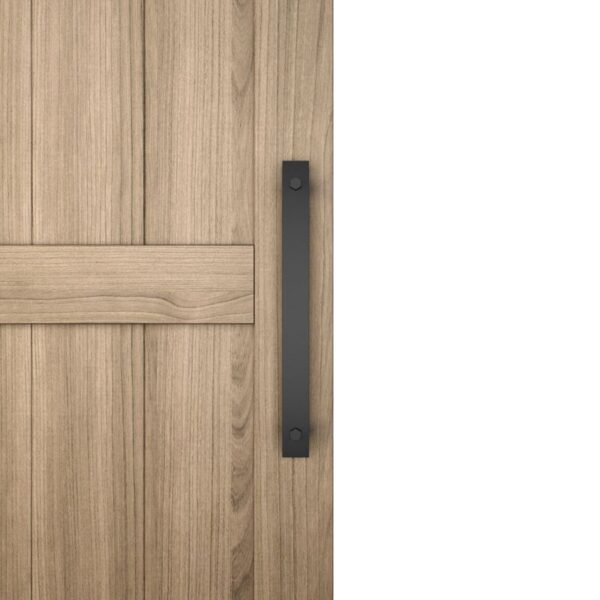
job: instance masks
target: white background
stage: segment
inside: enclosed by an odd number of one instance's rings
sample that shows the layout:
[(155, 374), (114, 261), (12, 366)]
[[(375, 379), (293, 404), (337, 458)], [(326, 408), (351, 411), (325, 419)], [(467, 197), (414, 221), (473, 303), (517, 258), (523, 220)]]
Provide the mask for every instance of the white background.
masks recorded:
[(600, 3), (580, 0), (335, 0), (335, 588), (337, 600), (515, 600), (600, 599)]

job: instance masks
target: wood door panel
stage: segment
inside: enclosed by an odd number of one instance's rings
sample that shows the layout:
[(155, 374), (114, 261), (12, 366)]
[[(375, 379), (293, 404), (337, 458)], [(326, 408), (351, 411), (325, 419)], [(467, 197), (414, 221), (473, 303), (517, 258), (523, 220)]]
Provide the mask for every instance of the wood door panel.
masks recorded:
[(118, 244), (143, 243), (143, 141), (142, 0), (34, 0), (33, 5), (32, 71), (33, 83), (33, 242), (43, 244)]
[(253, 598), (252, 390), (253, 344), (252, 328), (243, 326), (184, 326), (172, 327), (157, 325), (146, 327), (146, 576), (146, 596), (154, 600), (167, 599), (211, 600), (219, 598)]
[[(31, 327), (27, 325), (0, 325), (0, 599), (29, 600), (31, 592), (31, 337)], [(30, 62), (31, 28), (30, 16), (31, 6), (29, 0), (3, 0), (0, 6), (0, 244), (29, 244), (31, 240), (31, 75)]]
[(0, 246), (0, 323), (203, 323), (253, 322), (253, 248), (249, 246), (160, 246)]
[[(256, 104), (255, 111), (256, 133), (255, 252), (255, 351), (260, 358), (255, 363), (255, 436), (260, 442), (255, 445), (255, 595), (262, 600), (321, 600), (333, 597), (333, 527), (332, 346), (332, 125), (332, 34), (333, 20), (331, 0), (304, 0), (300, 2), (282, 2), (278, 0), (256, 0)], [(294, 460), (280, 458), (280, 275), (277, 267), (281, 253), (280, 236), (281, 160), (309, 160), (311, 177), (310, 220), (310, 459)]]
[[(0, 7), (0, 195), (0, 317), (45, 323), (49, 314), (73, 324), (0, 325), (0, 597), (15, 600), (330, 600), (332, 596), (332, 67), (332, 0), (5, 0)], [(280, 458), (280, 236), (281, 160), (310, 160), (311, 176), (310, 362), (311, 458)], [(199, 245), (231, 244), (226, 262), (185, 258)], [(116, 320), (144, 323), (156, 318), (161, 324), (107, 324)], [(14, 261), (19, 250), (36, 260)], [(35, 300), (23, 313), (23, 299)], [(191, 320), (210, 324), (171, 323)]]
[[(254, 600), (253, 419), (253, 328), (244, 325), (168, 326), (146, 326), (146, 594), (153, 599), (213, 600), (218, 599)], [(146, 87), (146, 189), (145, 242), (151, 244), (253, 244), (254, 170), (253, 2), (210, 0), (146, 0), (145, 25)]]
[(31, 43), (30, 0), (3, 0), (0, 4), (0, 108), (0, 190), (0, 244), (26, 244), (31, 242), (31, 81), (30, 49)]
[[(133, 599), (143, 596), (143, 325), (34, 325), (32, 330), (33, 358), (33, 600)], [(143, 244), (143, 141), (142, 0), (34, 0), (32, 10), (32, 116), (33, 244)]]
[(0, 327), (0, 598), (23, 600), (30, 597), (31, 579), (31, 416), (31, 348), (30, 325), (5, 325)]
[(253, 84), (253, 2), (234, 0), (145, 0), (145, 56), (146, 158), (145, 219), (146, 243), (157, 244), (248, 244), (253, 242), (254, 155)]
[(38, 600), (80, 600), (87, 597), (102, 600), (130, 600), (143, 597), (143, 365), (143, 326), (100, 325), (56, 326), (35, 325), (33, 339), (33, 595)]

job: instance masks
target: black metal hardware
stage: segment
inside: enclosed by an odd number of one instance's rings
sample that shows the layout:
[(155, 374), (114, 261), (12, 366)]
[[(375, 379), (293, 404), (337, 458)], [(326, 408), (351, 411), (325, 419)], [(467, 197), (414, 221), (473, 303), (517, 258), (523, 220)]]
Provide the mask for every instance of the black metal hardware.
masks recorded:
[(309, 186), (309, 161), (284, 161), (282, 171), (282, 252), (283, 256), (282, 273), (283, 284), (282, 295), (282, 360), (283, 364), (282, 446), (284, 457), (309, 457), (309, 451)]

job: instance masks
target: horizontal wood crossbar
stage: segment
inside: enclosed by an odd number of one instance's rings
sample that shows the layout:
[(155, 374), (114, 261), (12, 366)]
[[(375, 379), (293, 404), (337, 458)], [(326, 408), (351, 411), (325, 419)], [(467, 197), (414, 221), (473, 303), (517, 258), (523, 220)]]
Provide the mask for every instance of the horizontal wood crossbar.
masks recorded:
[(0, 323), (254, 323), (254, 246), (141, 246), (0, 246)]

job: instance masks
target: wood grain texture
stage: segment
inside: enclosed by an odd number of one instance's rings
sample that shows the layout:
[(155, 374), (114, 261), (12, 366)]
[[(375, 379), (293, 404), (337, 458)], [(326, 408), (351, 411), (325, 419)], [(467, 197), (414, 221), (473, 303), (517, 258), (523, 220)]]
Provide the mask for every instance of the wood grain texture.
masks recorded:
[(252, 589), (252, 501), (251, 430), (248, 425), (251, 418), (252, 374), (252, 331), (250, 327), (236, 326), (169, 327), (147, 326), (146, 346), (146, 597), (154, 599), (211, 600), (219, 598), (247, 598)]
[[(255, 363), (255, 437), (255, 489), (255, 597), (264, 600), (326, 600), (332, 597), (332, 193), (332, 0), (281, 1), (277, 0), (256, 0), (256, 177), (255, 248), (256, 256), (255, 335), (256, 353), (260, 358)], [(309, 459), (282, 459), (279, 437), (280, 401), (280, 208), (281, 186), (279, 176), (282, 160), (309, 160), (311, 173), (310, 368), (311, 454)]]
[(36, 0), (34, 4), (33, 37), (33, 184), (34, 200), (33, 219), (34, 243), (61, 244), (143, 243), (143, 148), (142, 0)]
[[(0, 330), (0, 598), (8, 600), (29, 600), (31, 595), (31, 327), (27, 325), (1, 325)], [(31, 36), (30, 17), (31, 5), (28, 0), (4, 0), (0, 5), (0, 244), (27, 244), (31, 242), (31, 75), (30, 52)]]
[(0, 242), (6, 244), (19, 244), (30, 243), (31, 235), (31, 93), (30, 81), (31, 77), (30, 52), (31, 37), (30, 20), (31, 5), (29, 0), (3, 0), (0, 4), (0, 216)]
[[(33, 485), (33, 600), (130, 599), (143, 598), (143, 451), (139, 449), (143, 442), (143, 325), (34, 325), (32, 332), (34, 356), (33, 379), (33, 420), (34, 442)], [(143, 244), (143, 105), (142, 0), (35, 0), (33, 10), (33, 242), (37, 244)]]
[(252, 3), (248, 0), (197, 0), (146, 0), (145, 18), (146, 94), (146, 239), (151, 243), (214, 244), (253, 243), (253, 20)]
[[(332, 598), (332, 329), (331, 0), (76, 0), (34, 0), (32, 38), (29, 31), (29, 1), (6, 0), (0, 8), (0, 100), (0, 211), (0, 244), (256, 244), (256, 325), (64, 325), (0, 326), (0, 560), (0, 592), (19, 600), (144, 599), (326, 600)], [(280, 459), (280, 273), (280, 166), (283, 159), (308, 159), (311, 163), (311, 457), (306, 460)], [(33, 107), (28, 77), (21, 67), (32, 59)], [(29, 565), (29, 536), (33, 536), (33, 566)], [(144, 221), (144, 156), (146, 180), (146, 217)]]
[(80, 600), (87, 597), (102, 600), (132, 600), (143, 597), (142, 529), (143, 515), (141, 500), (143, 492), (143, 431), (140, 417), (143, 404), (142, 327), (89, 325), (67, 326), (36, 326), (34, 328), (33, 431), (34, 475), (33, 486), (34, 559), (33, 597), (42, 600)]
[(225, 323), (232, 322), (253, 323), (253, 248), (249, 246), (128, 246), (0, 246), (0, 323), (171, 323), (202, 322)]
[(31, 406), (30, 400), (31, 394), (30, 326), (6, 325), (0, 327), (0, 598), (10, 600), (25, 600), (30, 598), (31, 572)]
[[(253, 600), (253, 553), (253, 327), (238, 325), (165, 327), (151, 325), (147, 327), (146, 359), (148, 412), (147, 417), (146, 598)], [(254, 5), (252, 0), (145, 0), (146, 127), (146, 193), (145, 238), (148, 244), (249, 244), (253, 242), (254, 188)], [(173, 426), (161, 441), (156, 435), (163, 419)], [(186, 371), (179, 363), (187, 361)]]

